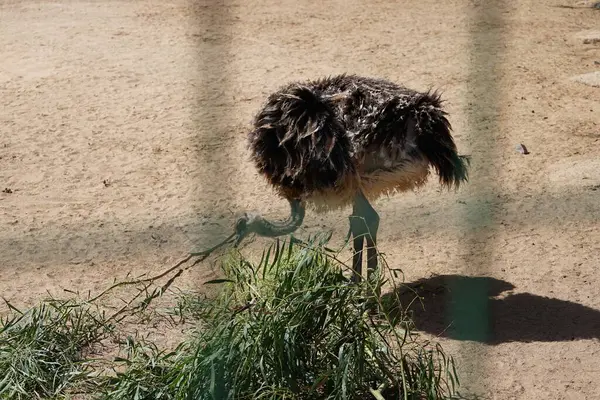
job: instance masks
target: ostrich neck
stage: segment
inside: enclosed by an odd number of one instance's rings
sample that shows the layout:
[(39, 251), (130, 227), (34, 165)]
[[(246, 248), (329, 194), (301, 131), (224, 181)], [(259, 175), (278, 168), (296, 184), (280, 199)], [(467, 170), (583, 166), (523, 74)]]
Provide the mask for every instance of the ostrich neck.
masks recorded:
[(260, 223), (256, 225), (255, 232), (259, 235), (269, 237), (274, 237), (286, 235), (291, 233), (298, 229), (302, 225), (305, 214), (305, 209), (299, 200), (290, 200), (291, 215), (286, 220), (282, 221), (269, 221), (264, 218), (260, 217)]

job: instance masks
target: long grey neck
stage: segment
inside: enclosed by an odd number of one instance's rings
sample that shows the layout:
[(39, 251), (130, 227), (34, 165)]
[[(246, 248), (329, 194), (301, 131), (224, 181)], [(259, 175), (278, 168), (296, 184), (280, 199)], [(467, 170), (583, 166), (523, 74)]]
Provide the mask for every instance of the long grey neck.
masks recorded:
[(305, 209), (302, 203), (298, 200), (290, 200), (291, 215), (286, 220), (277, 222), (269, 221), (259, 216), (254, 227), (255, 233), (262, 236), (271, 237), (276, 237), (289, 234), (297, 230), (302, 225), (305, 214)]

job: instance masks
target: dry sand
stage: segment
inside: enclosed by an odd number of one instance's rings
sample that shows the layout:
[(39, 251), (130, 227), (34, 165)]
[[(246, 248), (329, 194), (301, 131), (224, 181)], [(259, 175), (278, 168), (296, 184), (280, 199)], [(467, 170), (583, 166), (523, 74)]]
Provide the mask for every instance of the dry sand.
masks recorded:
[[(0, 294), (17, 305), (32, 305), (48, 292), (61, 295), (63, 289), (97, 292), (128, 273), (158, 273), (193, 248), (203, 248), (228, 234), (235, 213), (248, 209), (262, 210), (270, 216), (284, 215), (288, 208), (253, 171), (244, 150), (244, 136), (253, 115), (268, 93), (287, 81), (347, 72), (386, 77), (417, 89), (442, 88), (459, 148), (472, 156), (472, 182), (457, 193), (442, 193), (434, 181), (421, 191), (378, 201), (375, 205), (381, 215), (380, 246), (390, 264), (405, 271), (407, 283), (422, 280), (433, 288), (415, 317), (422, 331), (439, 336), (447, 350), (457, 357), (465, 391), (482, 394), (488, 399), (600, 399), (600, 91), (572, 77), (599, 71), (600, 43), (584, 39), (597, 36), (600, 12), (568, 0), (520, 1), (490, 8), (486, 1), (338, 1), (240, 0), (222, 2), (148, 1), (1, 1), (0, 8), (0, 190), (0, 259)], [(487, 338), (457, 337), (447, 330), (445, 295), (458, 282), (469, 288), (490, 289), (493, 335)], [(347, 212), (308, 216), (303, 232), (329, 227), (342, 235), (347, 231)], [(181, 276), (179, 286), (193, 289), (215, 274), (207, 262)], [(514, 149), (522, 142), (531, 152), (524, 156)], [(458, 315), (474, 319), (468, 310), (458, 308)]]

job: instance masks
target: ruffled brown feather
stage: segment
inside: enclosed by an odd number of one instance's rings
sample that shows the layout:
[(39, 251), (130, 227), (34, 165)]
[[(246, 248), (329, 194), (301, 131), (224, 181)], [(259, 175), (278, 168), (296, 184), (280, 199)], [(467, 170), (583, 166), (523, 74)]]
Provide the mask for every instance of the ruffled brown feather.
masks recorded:
[(442, 185), (449, 187), (458, 187), (460, 183), (468, 179), (468, 160), (458, 154), (451, 132), (451, 128), (438, 93), (420, 93), (385, 80), (349, 75), (340, 75), (313, 81), (289, 84), (271, 95), (255, 119), (253, 128), (248, 137), (253, 160), (258, 169), (283, 196), (289, 199), (302, 199), (318, 203), (318, 208), (335, 208), (350, 203), (359, 189), (371, 199), (386, 193), (406, 190), (423, 185), (428, 175), (428, 164), (435, 170)]
[(351, 161), (351, 145), (343, 125), (338, 119), (332, 105), (317, 92), (309, 87), (297, 84), (293, 84), (270, 96), (266, 104), (255, 119), (255, 128), (249, 135), (250, 147), (252, 151), (252, 157), (258, 169), (272, 184), (285, 192), (288, 196), (301, 197), (316, 190), (332, 188), (344, 180), (345, 175), (353, 173), (354, 167)]

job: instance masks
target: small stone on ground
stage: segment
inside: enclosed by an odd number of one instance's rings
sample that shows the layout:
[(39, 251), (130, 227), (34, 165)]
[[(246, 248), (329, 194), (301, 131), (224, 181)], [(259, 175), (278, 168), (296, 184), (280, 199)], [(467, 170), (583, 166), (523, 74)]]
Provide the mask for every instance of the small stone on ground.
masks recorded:
[(585, 73), (587, 74), (578, 75), (572, 78), (572, 79), (576, 81), (593, 87), (597, 87), (600, 88), (600, 71), (594, 71), (596, 72)]

